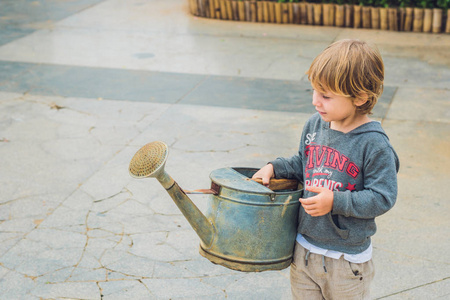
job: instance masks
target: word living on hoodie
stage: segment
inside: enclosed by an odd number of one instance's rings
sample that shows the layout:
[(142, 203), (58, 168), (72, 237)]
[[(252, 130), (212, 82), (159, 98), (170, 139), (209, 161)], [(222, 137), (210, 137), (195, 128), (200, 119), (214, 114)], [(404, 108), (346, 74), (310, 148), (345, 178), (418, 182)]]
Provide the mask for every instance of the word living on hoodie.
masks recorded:
[[(337, 150), (331, 147), (313, 143), (316, 133), (311, 134), (308, 134), (305, 150), (305, 156), (308, 157), (304, 173), (306, 186), (326, 187), (330, 190), (339, 190), (345, 185), (341, 182), (339, 182), (330, 179), (333, 173), (331, 169), (340, 172), (346, 172), (351, 178), (356, 178), (360, 172), (360, 168), (346, 156), (342, 154)], [(352, 191), (355, 189), (355, 185), (348, 183), (345, 189)], [(326, 178), (316, 178), (320, 176), (326, 176)], [(308, 172), (312, 169), (312, 175)]]

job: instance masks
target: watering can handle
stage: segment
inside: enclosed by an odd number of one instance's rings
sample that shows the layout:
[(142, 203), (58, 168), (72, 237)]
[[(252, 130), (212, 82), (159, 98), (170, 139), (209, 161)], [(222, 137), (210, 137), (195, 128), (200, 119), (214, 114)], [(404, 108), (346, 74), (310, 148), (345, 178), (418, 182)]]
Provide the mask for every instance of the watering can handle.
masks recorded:
[[(295, 179), (278, 179), (272, 178), (269, 182), (269, 186), (268, 188), (274, 191), (281, 190), (294, 190), (298, 188), (298, 186), (299, 182)], [(183, 190), (185, 194), (211, 194), (218, 195), (220, 190), (220, 186), (216, 184), (212, 183), (211, 189), (184, 190)], [(261, 178), (249, 178), (246, 180), (252, 180), (260, 184), (263, 184)]]
[[(274, 191), (278, 190), (297, 189), (298, 187), (298, 181), (294, 179), (279, 179), (271, 178), (269, 182), (269, 188)], [(260, 184), (264, 184), (263, 183), (261, 178), (254, 178), (250, 179), (253, 180)]]

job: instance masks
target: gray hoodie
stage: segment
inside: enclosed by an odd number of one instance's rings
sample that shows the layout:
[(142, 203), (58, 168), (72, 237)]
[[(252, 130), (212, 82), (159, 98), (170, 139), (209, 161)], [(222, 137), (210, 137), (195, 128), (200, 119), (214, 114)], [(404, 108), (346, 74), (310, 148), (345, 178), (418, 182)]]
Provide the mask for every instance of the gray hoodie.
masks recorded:
[[(304, 209), (300, 207), (298, 232), (302, 234), (311, 244), (326, 249), (352, 254), (360, 253), (367, 249), (371, 242), (371, 237), (376, 231), (375, 217), (387, 212), (394, 205), (397, 195), (397, 174), (399, 167), (399, 160), (379, 122), (374, 121), (364, 124), (346, 134), (329, 128), (329, 123), (323, 121), (317, 112), (307, 122), (304, 127), (300, 144), (299, 153), (289, 158), (278, 158), (272, 162), (276, 178), (296, 178), (308, 186), (319, 186), (326, 187), (333, 191), (334, 199), (332, 211), (324, 216), (314, 217), (307, 214)], [(318, 194), (305, 191), (303, 198), (311, 197)]]

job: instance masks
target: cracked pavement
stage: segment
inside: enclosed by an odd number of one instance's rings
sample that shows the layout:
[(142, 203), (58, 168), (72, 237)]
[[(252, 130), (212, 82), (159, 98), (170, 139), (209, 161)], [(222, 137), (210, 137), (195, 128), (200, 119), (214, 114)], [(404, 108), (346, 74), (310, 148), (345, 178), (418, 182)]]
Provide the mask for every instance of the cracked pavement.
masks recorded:
[[(209, 172), (222, 167), (260, 167), (276, 156), (289, 156), (296, 152), (302, 126), (312, 112), (310, 93), (304, 73), (314, 57), (332, 41), (344, 38), (360, 38), (375, 42), (381, 50), (386, 66), (386, 89), (373, 118), (381, 121), (400, 157), (399, 190), (398, 202), (393, 210), (377, 219), (378, 231), (373, 240), (376, 275), (372, 288), (373, 299), (445, 299), (450, 296), (449, 213), (450, 127), (450, 36), (338, 28), (248, 23), (201, 19), (189, 15), (186, 1), (168, 0), (80, 0), (72, 1), (41, 0), (37, 1), (1, 1), (0, 23), (3, 27), (0, 40), (0, 299), (290, 299), (289, 270), (243, 273), (212, 264), (198, 253), (199, 238), (160, 184), (155, 179), (132, 179), (128, 173), (128, 165), (135, 152), (148, 142), (162, 140), (171, 149), (165, 170), (185, 189), (209, 188)], [(207, 195), (192, 195), (191, 199), (203, 212), (206, 208)]]

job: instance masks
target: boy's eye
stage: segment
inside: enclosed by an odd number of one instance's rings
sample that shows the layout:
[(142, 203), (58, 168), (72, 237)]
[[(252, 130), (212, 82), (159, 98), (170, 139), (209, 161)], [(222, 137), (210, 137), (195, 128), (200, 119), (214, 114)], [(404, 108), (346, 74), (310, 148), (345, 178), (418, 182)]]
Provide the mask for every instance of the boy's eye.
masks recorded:
[(330, 99), (330, 97), (325, 95), (323, 95), (323, 98), (326, 99)]

